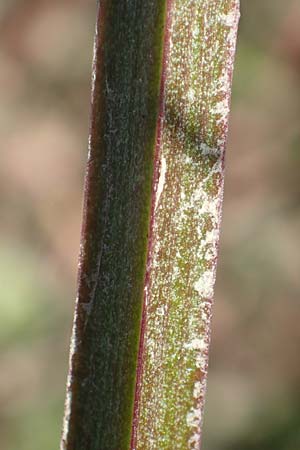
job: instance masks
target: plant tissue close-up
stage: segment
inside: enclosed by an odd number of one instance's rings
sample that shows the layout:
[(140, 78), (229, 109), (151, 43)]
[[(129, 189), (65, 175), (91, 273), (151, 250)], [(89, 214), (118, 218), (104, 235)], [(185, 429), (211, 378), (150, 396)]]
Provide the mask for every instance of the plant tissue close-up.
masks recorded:
[(77, 0), (2, 0), (0, 7), (0, 126), (2, 146), (0, 157), (1, 210), (0, 233), (0, 344), (2, 353), (0, 377), (0, 417), (1, 449), (6, 450), (181, 450), (296, 450), (300, 449), (300, 298), (298, 237), (300, 224), (300, 191), (298, 177), (300, 166), (300, 4), (295, 0)]

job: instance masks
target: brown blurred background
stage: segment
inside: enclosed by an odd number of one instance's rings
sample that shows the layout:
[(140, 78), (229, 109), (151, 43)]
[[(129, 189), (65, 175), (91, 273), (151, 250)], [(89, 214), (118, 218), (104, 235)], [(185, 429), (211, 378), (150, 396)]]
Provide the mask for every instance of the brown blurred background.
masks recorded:
[[(1, 205), (0, 228), (0, 343), (1, 359), (0, 382), (0, 437), (2, 450), (51, 450), (58, 448), (62, 418), (70, 332), (75, 294), (77, 258), (80, 228), (83, 178), (87, 153), (87, 145), (90, 79), (96, 0), (0, 0), (0, 197)], [(203, 450), (300, 450), (300, 250), (300, 4), (298, 0), (242, 0), (242, 15), (234, 80), (230, 136), (228, 145), (223, 228), (217, 284)]]

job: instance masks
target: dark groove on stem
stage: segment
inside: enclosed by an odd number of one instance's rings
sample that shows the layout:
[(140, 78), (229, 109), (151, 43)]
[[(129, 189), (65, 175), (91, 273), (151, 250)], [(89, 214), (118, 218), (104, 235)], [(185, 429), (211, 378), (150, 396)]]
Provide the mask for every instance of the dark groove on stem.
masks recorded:
[(152, 185), (151, 206), (150, 224), (149, 227), (146, 271), (144, 285), (144, 294), (142, 314), (141, 329), (139, 344), (137, 371), (134, 405), (134, 409), (132, 427), (131, 444), (130, 449), (135, 450), (137, 443), (137, 431), (139, 416), (139, 404), (142, 385), (143, 369), (144, 335), (147, 321), (146, 312), (146, 291), (149, 286), (149, 279), (151, 267), (151, 258), (153, 226), (155, 218), (155, 207), (157, 190), (161, 168), (160, 165), (160, 151), (162, 131), (165, 108), (165, 87), (167, 64), (169, 52), (171, 19), (172, 8), (173, 0), (166, 0), (166, 19), (163, 46), (163, 59), (160, 86), (159, 107), (157, 125), (154, 164), (154, 169)]

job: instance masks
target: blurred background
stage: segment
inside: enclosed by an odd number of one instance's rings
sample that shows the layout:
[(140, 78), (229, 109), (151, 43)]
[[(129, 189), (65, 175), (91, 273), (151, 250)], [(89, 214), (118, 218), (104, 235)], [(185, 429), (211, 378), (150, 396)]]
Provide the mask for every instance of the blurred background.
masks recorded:
[[(0, 433), (2, 450), (52, 450), (59, 447), (68, 359), (68, 349), (74, 302), (81, 216), (82, 192), (87, 146), (91, 64), (96, 0), (0, 0), (0, 131), (1, 141), (0, 164), (0, 345), (1, 359), (0, 382)], [(300, 6), (299, 0), (242, 0), (242, 15), (234, 80), (230, 134), (228, 146), (223, 224), (215, 303), (203, 450), (299, 450), (300, 444), (300, 165)]]

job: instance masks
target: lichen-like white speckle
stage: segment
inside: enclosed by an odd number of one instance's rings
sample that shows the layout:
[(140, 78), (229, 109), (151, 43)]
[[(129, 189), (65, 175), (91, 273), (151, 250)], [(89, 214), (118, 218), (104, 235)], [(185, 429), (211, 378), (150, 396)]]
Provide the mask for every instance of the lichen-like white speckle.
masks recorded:
[(200, 146), (200, 150), (203, 155), (204, 156), (208, 155), (217, 156), (220, 152), (220, 150), (216, 147), (211, 147), (205, 143), (201, 143)]
[[(201, 437), (199, 432), (199, 434), (195, 433), (196, 434), (192, 435), (188, 442), (188, 448), (191, 449), (199, 449), (200, 447)], [(200, 421), (200, 418), (199, 419)]]
[(221, 21), (224, 25), (228, 27), (232, 27), (235, 25), (236, 21), (236, 11), (231, 10), (228, 14), (222, 14), (220, 15)]
[(225, 97), (225, 99), (219, 102), (215, 105), (214, 112), (216, 114), (221, 115), (222, 118), (223, 116), (228, 114), (228, 101)]
[(189, 343), (185, 344), (185, 348), (195, 350), (202, 350), (206, 348), (206, 344), (204, 339), (196, 338)]
[(194, 398), (197, 399), (200, 397), (202, 390), (202, 383), (200, 381), (196, 381), (198, 382), (195, 382), (193, 394)]
[(163, 190), (165, 182), (166, 173), (167, 169), (167, 165), (166, 160), (164, 156), (162, 156), (161, 161), (161, 166), (160, 171), (159, 178), (156, 195), (155, 204), (155, 209), (156, 209), (159, 203), (159, 200)]
[(195, 99), (195, 90), (192, 88), (191, 87), (188, 91), (188, 98), (192, 103)]
[(210, 270), (205, 272), (204, 272), (202, 276), (194, 283), (194, 289), (203, 297), (210, 298), (213, 296), (214, 278), (214, 273)]
[(192, 409), (187, 415), (186, 421), (187, 419), (187, 425), (192, 428), (197, 428), (200, 420), (201, 418), (201, 411), (197, 409)]

